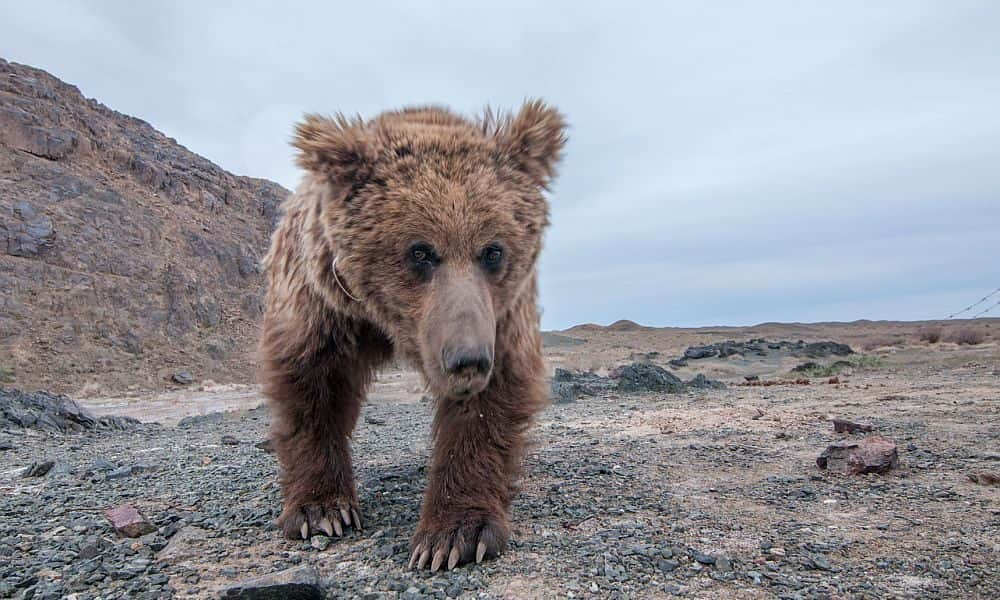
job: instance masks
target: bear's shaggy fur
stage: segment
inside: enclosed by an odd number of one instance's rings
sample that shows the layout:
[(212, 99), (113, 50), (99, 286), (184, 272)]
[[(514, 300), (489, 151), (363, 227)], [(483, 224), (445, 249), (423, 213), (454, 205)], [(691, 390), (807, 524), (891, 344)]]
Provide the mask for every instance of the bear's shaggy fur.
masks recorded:
[(288, 199), (265, 261), (269, 284), (260, 350), (261, 378), (273, 410), (273, 438), (282, 468), (284, 508), (278, 522), (286, 536), (300, 539), (321, 531), (331, 535), (362, 525), (349, 444), (366, 390), (377, 368), (396, 355), (418, 367), (437, 401), (433, 425), (434, 451), (421, 516), (413, 539), (411, 565), (436, 569), (498, 555), (506, 546), (510, 531), (508, 513), (520, 467), (526, 430), (546, 399), (537, 307), (536, 265), (549, 215), (544, 193), (553, 177), (565, 141), (563, 116), (540, 101), (530, 101), (516, 115), (491, 113), (473, 122), (442, 108), (416, 108), (384, 113), (371, 121), (310, 115), (298, 126), (294, 143), (306, 175), (296, 193)]

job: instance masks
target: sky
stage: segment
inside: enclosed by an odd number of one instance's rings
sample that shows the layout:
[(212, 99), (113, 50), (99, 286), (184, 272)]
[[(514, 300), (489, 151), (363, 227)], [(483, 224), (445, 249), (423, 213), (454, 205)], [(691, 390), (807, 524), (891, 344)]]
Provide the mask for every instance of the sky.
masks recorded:
[(0, 22), (0, 57), (45, 69), (120, 112), (140, 117), (189, 148), (237, 174), (268, 178), (294, 189), (299, 178), (288, 143), (293, 124), (305, 111), (369, 116), (405, 105), (436, 103), (475, 116), (486, 104), (514, 109), (527, 97), (542, 97), (563, 111), (571, 126), (565, 161), (550, 197), (553, 217), (540, 267), (543, 328), (559, 329), (586, 322), (607, 323), (624, 318), (655, 326), (747, 325), (768, 322), (942, 319), (1000, 285), (1000, 3), (967, 1), (715, 2), (281, 2), (32, 1), (8, 5)]

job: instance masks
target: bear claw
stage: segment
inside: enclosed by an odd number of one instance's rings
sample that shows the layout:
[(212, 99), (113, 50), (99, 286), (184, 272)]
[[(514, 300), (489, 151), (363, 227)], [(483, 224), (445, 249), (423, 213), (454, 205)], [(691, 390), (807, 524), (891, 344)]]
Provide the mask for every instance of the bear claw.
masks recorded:
[[(456, 531), (441, 534), (419, 533), (414, 541), (413, 550), (408, 565), (409, 569), (422, 569), (428, 566), (433, 573), (442, 569), (451, 570), (463, 563), (482, 563), (487, 557), (492, 558), (498, 556), (506, 543), (506, 537), (494, 524), (488, 523), (481, 526), (478, 532), (471, 535), (467, 529), (461, 528)], [(476, 540), (475, 547), (467, 540)]]
[(279, 519), (279, 525), (289, 539), (308, 539), (311, 535), (324, 534), (331, 537), (343, 537), (345, 533), (345, 527), (361, 530), (361, 520), (357, 509), (353, 507), (346, 508), (335, 505), (331, 506), (307, 505), (302, 507), (287, 509)]

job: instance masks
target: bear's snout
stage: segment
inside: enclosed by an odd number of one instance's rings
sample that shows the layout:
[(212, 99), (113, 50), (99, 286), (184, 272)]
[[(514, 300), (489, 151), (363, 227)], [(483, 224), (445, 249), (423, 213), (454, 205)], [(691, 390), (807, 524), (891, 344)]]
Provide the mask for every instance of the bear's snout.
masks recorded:
[(457, 375), (467, 372), (471, 374), (485, 375), (489, 373), (492, 367), (492, 359), (491, 352), (484, 348), (451, 347), (444, 350), (443, 363), (447, 372), (451, 375)]
[(431, 308), (427, 313), (421, 328), (424, 333), (424, 348), (425, 374), (440, 394), (455, 397), (467, 396), (482, 392), (489, 382), (493, 368), (496, 331), (496, 319), (488, 286), (482, 277), (472, 269), (458, 269), (444, 266), (436, 276), (429, 299)]
[(492, 349), (483, 347), (457, 346), (445, 347), (442, 359), (442, 364), (447, 374), (452, 394), (458, 396), (463, 396), (477, 393), (483, 390), (488, 382), (492, 368)]

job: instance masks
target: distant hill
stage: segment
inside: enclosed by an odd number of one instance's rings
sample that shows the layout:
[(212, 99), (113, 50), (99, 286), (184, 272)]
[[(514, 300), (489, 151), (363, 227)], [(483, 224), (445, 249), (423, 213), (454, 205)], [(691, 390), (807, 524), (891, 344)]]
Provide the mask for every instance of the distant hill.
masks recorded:
[(234, 175), (186, 149), (141, 120), (113, 111), (46, 72), (0, 59), (0, 383), (72, 393), (86, 386), (107, 390), (162, 387), (173, 372), (187, 369), (197, 380), (252, 381), (252, 350), (262, 306), (262, 279), (258, 264), (278, 216), (279, 205), (289, 192), (273, 182)]

